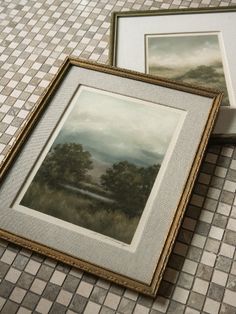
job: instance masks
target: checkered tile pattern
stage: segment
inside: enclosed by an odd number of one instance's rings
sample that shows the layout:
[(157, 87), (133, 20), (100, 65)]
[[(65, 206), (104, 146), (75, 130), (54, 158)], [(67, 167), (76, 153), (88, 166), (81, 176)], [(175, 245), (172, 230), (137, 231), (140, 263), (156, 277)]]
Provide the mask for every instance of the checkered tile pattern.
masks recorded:
[[(172, 313), (179, 314), (218, 313), (231, 314), (236, 313), (236, 201), (235, 197), (236, 183), (236, 146), (221, 145), (223, 146), (209, 146), (187, 210), (165, 272), (157, 297), (153, 299), (116, 285), (4, 241), (0, 239), (0, 312), (4, 314), (53, 313), (66, 313), (105, 314), (120, 313), (149, 314)], [(29, 113), (58, 70), (65, 57), (70, 54), (107, 64), (110, 18), (111, 11), (148, 9), (236, 5), (236, 0), (182, 0), (145, 0), (93, 0), (5, 0), (0, 2), (0, 157), (1, 162), (9, 150)]]

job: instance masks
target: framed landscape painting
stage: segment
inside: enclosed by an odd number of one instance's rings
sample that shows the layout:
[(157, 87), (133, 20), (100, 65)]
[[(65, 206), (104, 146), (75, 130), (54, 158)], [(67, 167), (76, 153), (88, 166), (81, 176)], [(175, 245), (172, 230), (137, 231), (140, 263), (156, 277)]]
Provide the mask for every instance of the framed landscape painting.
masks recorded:
[(27, 121), (15, 144), (1, 166), (0, 213), (0, 236), (18, 244), (128, 287), (149, 295), (155, 295), (193, 185), (222, 98), (222, 94), (202, 89), (197, 90), (185, 85), (160, 80), (144, 75), (87, 62), (69, 57), (64, 63), (59, 72)]
[(113, 14), (110, 59), (111, 64), (123, 68), (144, 72), (153, 75), (157, 75), (164, 78), (216, 90), (224, 91), (224, 96), (218, 120), (213, 132), (213, 136), (219, 140), (226, 140), (235, 142), (236, 138), (236, 74), (235, 70), (236, 66), (236, 62), (234, 56), (236, 45), (234, 39), (236, 35), (236, 7), (228, 7), (193, 9), (189, 9), (129, 12), (118, 12)]

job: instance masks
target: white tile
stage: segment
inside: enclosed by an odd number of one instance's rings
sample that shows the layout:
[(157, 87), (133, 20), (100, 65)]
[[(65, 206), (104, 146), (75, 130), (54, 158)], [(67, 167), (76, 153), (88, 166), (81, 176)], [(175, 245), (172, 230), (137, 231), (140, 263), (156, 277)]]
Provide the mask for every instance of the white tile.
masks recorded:
[(202, 248), (204, 247), (206, 241), (206, 237), (198, 234), (194, 234), (191, 242), (192, 245), (197, 247)]
[(110, 292), (107, 295), (106, 299), (105, 300), (104, 305), (106, 305), (106, 306), (115, 310), (116, 310), (120, 301), (121, 297), (117, 295)]
[(211, 226), (209, 234), (209, 237), (219, 240), (221, 240), (223, 236), (224, 232), (224, 229), (214, 226)]
[(228, 279), (228, 274), (222, 271), (218, 270), (214, 270), (212, 278), (212, 282), (213, 282), (219, 285), (224, 286), (226, 285), (227, 277)]
[(41, 298), (36, 308), (36, 311), (42, 314), (48, 314), (50, 309), (52, 305), (52, 302), (44, 298)]
[(218, 166), (215, 168), (215, 170), (214, 174), (219, 177), (223, 178), (225, 177), (227, 172), (227, 168), (222, 167)]
[(205, 304), (204, 307), (204, 311), (207, 313), (211, 314), (215, 314), (219, 313), (220, 303), (221, 302), (218, 302), (209, 298), (206, 298)]
[(70, 302), (73, 295), (72, 293), (65, 290), (61, 290), (57, 298), (56, 302), (57, 302), (64, 305), (64, 306), (68, 306)]
[(236, 160), (232, 160), (230, 166), (230, 168), (236, 170)]
[(41, 295), (46, 286), (46, 282), (40, 279), (36, 278), (35, 279), (32, 284), (30, 290), (35, 293), (39, 295)]
[(14, 260), (16, 256), (16, 253), (11, 251), (7, 249), (6, 251), (5, 249), (5, 251), (1, 258), (1, 261), (5, 263), (11, 265)]
[(181, 303), (186, 304), (189, 293), (189, 291), (185, 289), (178, 287), (176, 287), (174, 291), (173, 296), (172, 298), (176, 301)]
[(190, 274), (194, 275), (196, 272), (196, 271), (198, 264), (195, 262), (188, 259), (185, 259), (185, 260), (182, 270)]
[(216, 257), (217, 256), (213, 253), (204, 251), (201, 259), (201, 263), (202, 263), (209, 266), (213, 267), (215, 263)]
[(207, 195), (208, 197), (213, 199), (218, 200), (221, 192), (222, 191), (216, 188), (210, 187), (208, 190)]
[(77, 293), (83, 296), (88, 298), (90, 295), (93, 288), (93, 285), (89, 283), (82, 281), (81, 281), (77, 290)]
[(85, 309), (84, 314), (98, 314), (100, 310), (101, 306), (93, 302), (89, 301), (87, 304), (87, 305)]
[(227, 225), (227, 229), (231, 230), (236, 231), (236, 219), (231, 218), (230, 217)]
[(201, 294), (206, 294), (209, 286), (209, 282), (206, 281), (199, 278), (196, 278), (194, 282), (193, 288), (192, 290)]
[(226, 180), (224, 184), (224, 185), (223, 189), (227, 191), (233, 192), (233, 194), (236, 190), (236, 182), (231, 182), (233, 181)]
[(199, 220), (207, 223), (211, 223), (213, 219), (214, 214), (212, 212), (205, 210), (201, 210), (201, 214), (200, 215)]
[(217, 212), (222, 214), (228, 216), (231, 210), (231, 206), (227, 204), (221, 202), (220, 201), (217, 209)]
[(57, 270), (55, 270), (50, 280), (50, 282), (60, 286), (62, 285), (65, 279), (66, 275), (66, 274)]
[(223, 299), (223, 303), (229, 304), (230, 305), (236, 307), (236, 292), (226, 289), (225, 292), (224, 298)]
[(29, 260), (29, 261), (25, 269), (25, 271), (33, 275), (37, 275), (36, 274), (38, 271), (41, 265), (39, 262), (33, 260)]
[(12, 268), (11, 267), (5, 277), (6, 280), (11, 282), (12, 283), (16, 283), (19, 278), (21, 274), (21, 272), (19, 270)]
[(219, 254), (230, 258), (234, 258), (233, 257), (235, 251), (235, 247), (231, 245), (225, 244), (227, 243), (222, 243), (221, 247), (220, 252)]
[(21, 303), (27, 291), (21, 288), (17, 287), (15, 287), (10, 296), (10, 300), (11, 300), (17, 303)]
[(149, 314), (149, 310), (148, 308), (143, 306), (139, 304), (136, 304), (133, 314)]

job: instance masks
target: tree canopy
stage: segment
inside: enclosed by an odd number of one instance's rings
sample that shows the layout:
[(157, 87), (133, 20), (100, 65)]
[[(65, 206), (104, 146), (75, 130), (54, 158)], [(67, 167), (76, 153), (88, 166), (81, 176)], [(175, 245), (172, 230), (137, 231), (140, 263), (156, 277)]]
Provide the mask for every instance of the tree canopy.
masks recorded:
[(128, 215), (131, 217), (139, 214), (142, 212), (152, 188), (155, 179), (161, 165), (153, 165), (145, 168), (143, 167), (139, 167), (127, 161), (123, 161), (118, 163), (113, 164), (111, 168), (107, 169), (106, 173), (101, 176), (101, 184), (106, 190), (111, 191), (118, 207)]
[(91, 155), (88, 151), (84, 151), (82, 145), (74, 143), (66, 143), (62, 144), (57, 144), (56, 146), (52, 147), (42, 164), (36, 176), (36, 180), (44, 181), (49, 184), (55, 184), (64, 182), (72, 184), (75, 184), (87, 178), (87, 171), (92, 168), (92, 164)]

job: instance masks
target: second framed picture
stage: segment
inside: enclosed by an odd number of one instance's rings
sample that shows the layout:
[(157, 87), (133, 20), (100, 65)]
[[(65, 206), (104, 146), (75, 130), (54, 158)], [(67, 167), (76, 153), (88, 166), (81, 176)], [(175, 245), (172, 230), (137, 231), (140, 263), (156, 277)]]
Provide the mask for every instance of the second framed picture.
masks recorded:
[(220, 139), (228, 138), (229, 141), (236, 141), (236, 61), (235, 57), (236, 45), (234, 38), (236, 38), (236, 7), (223, 7), (216, 8), (173, 10), (118, 12), (113, 14), (112, 23), (110, 59), (111, 64), (120, 67), (134, 70), (176, 81), (197, 86), (203, 86), (206, 88), (219, 90), (224, 92), (224, 98), (222, 103), (219, 117), (212, 135)]

